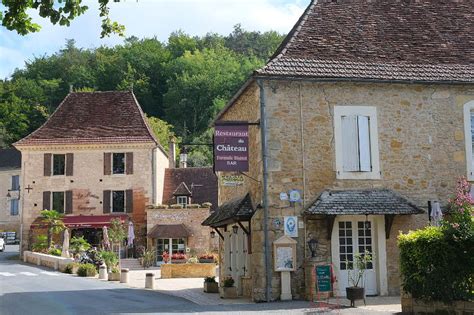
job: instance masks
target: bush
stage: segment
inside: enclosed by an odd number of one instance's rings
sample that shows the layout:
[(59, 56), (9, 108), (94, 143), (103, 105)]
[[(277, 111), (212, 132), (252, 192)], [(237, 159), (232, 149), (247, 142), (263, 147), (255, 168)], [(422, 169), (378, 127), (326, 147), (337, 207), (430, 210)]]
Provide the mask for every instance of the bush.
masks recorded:
[(207, 283), (216, 283), (215, 278), (216, 277), (205, 277), (204, 282)]
[(474, 281), (474, 255), (472, 255), (474, 247), (474, 240), (472, 236), (466, 239), (455, 239), (451, 233), (444, 227), (427, 227), (427, 228), (405, 234), (401, 234), (398, 238), (398, 243), (400, 250), (400, 265), (403, 289), (415, 298), (448, 302), (456, 300), (469, 300), (474, 297), (471, 291)]
[(84, 264), (80, 264), (77, 273), (77, 275), (81, 277), (94, 277), (97, 273), (96, 267), (92, 264), (88, 263)]
[(225, 278), (223, 284), (224, 287), (233, 287), (234, 283), (235, 283), (234, 279), (230, 276), (229, 276)]
[(49, 255), (57, 256), (61, 256), (62, 252), (62, 250), (57, 248), (51, 248), (48, 252)]
[(69, 263), (65, 266), (64, 273), (71, 274), (75, 273), (73, 272), (74, 268), (79, 266), (79, 264), (77, 263)]
[(46, 235), (39, 235), (36, 237), (36, 241), (32, 244), (32, 250), (35, 252), (39, 252), (44, 253), (46, 252), (48, 248), (48, 244), (47, 237)]
[(101, 251), (99, 254), (107, 266), (107, 269), (110, 270), (115, 267), (117, 266), (119, 261), (117, 256), (116, 253), (109, 251)]
[(70, 241), (70, 248), (69, 248), (74, 257), (76, 257), (81, 253), (87, 251), (92, 246), (82, 237), (73, 237)]
[(143, 255), (140, 259), (140, 261), (145, 270), (147, 268), (148, 268), (154, 265), (156, 261), (156, 253), (155, 251), (151, 249), (152, 250), (145, 250), (144, 254)]

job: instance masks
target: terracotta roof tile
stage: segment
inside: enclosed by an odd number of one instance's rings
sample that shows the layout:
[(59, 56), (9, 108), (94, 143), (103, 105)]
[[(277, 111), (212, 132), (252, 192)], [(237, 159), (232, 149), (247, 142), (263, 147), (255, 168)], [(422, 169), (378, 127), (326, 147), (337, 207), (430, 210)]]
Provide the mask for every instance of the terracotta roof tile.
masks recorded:
[(78, 92), (68, 94), (52, 115), (39, 129), (15, 143), (15, 146), (81, 143), (87, 144), (102, 143), (140, 143), (151, 142), (158, 143), (145, 121), (144, 115), (133, 93), (129, 91), (110, 91), (108, 92)]
[(257, 75), (324, 78), (331, 79), (341, 78), (346, 79), (437, 82), (474, 83), (474, 1), (442, 0), (437, 1), (425, 0), (410, 1), (376, 0), (369, 1), (363, 0), (313, 1), (266, 66), (257, 71)]

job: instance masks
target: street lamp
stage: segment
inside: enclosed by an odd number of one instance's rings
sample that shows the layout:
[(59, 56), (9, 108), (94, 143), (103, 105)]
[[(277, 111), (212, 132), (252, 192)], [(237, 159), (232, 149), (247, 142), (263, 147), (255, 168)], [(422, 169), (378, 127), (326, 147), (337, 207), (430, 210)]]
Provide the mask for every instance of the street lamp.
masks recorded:
[(316, 257), (316, 253), (318, 242), (318, 241), (311, 237), (311, 238), (308, 242), (307, 241), (308, 247), (311, 253), (311, 257)]
[(238, 226), (237, 225), (233, 225), (232, 228), (234, 234), (237, 234), (238, 232)]

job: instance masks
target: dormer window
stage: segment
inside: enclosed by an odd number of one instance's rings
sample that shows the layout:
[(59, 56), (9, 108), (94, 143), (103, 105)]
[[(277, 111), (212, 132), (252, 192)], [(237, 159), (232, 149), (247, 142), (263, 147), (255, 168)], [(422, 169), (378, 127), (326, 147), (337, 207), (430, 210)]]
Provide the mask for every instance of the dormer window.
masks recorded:
[(180, 204), (184, 206), (182, 207), (186, 207), (188, 204), (188, 196), (177, 196), (177, 198), (176, 196), (177, 204)]

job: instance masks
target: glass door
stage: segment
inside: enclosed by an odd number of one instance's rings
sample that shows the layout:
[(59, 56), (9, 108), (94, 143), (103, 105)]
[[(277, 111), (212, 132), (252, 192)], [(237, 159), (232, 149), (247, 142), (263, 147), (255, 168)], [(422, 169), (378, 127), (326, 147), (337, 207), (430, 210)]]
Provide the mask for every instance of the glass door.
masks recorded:
[(162, 239), (157, 239), (157, 263), (159, 264), (164, 262), (163, 259), (163, 252), (169, 252), (169, 239), (164, 239), (160, 238)]

